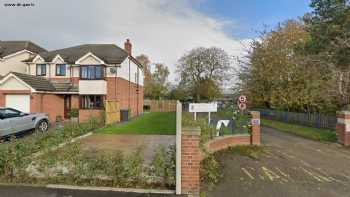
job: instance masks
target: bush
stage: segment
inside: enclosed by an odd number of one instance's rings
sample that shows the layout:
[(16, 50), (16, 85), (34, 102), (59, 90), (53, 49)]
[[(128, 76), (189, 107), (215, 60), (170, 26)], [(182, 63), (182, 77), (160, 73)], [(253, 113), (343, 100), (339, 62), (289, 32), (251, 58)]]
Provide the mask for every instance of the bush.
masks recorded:
[(79, 117), (79, 109), (75, 108), (74, 108), (70, 110), (68, 114), (70, 118), (74, 118)]
[(176, 147), (174, 146), (170, 146), (167, 151), (163, 146), (159, 146), (156, 151), (156, 153), (152, 162), (152, 172), (155, 176), (160, 178), (162, 179), (161, 181), (163, 185), (173, 186), (175, 185), (176, 177)]
[(200, 127), (201, 131), (201, 147), (203, 145), (212, 138), (215, 134), (215, 129), (213, 126), (209, 125), (207, 119), (203, 118), (197, 118), (196, 122), (193, 118), (192, 114), (188, 112), (184, 112), (182, 115), (182, 125), (185, 126), (196, 127)]
[(52, 148), (59, 145), (59, 144), (70, 140), (71, 138), (79, 136), (99, 127), (100, 123), (96, 119), (92, 119), (85, 123), (80, 124), (76, 123), (69, 123), (65, 124), (63, 128), (56, 129), (50, 130), (46, 133), (36, 132), (29, 136), (20, 139), (12, 138), (7, 142), (0, 144), (0, 178), (4, 181), (12, 181), (16, 178), (20, 178), (26, 174), (25, 170), (29, 164), (33, 163), (33, 154), (39, 151), (47, 152)]
[(201, 163), (200, 173), (201, 181), (207, 183), (210, 188), (214, 186), (219, 181), (222, 176), (221, 168), (219, 164), (215, 158), (213, 154), (207, 154), (207, 156)]

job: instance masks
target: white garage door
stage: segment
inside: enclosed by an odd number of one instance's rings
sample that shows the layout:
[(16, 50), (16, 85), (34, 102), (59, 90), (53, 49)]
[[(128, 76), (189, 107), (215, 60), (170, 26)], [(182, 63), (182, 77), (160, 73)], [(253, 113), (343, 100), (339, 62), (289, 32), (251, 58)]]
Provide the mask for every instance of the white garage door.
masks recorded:
[(6, 107), (8, 107), (16, 109), (23, 112), (30, 112), (30, 95), (6, 95)]

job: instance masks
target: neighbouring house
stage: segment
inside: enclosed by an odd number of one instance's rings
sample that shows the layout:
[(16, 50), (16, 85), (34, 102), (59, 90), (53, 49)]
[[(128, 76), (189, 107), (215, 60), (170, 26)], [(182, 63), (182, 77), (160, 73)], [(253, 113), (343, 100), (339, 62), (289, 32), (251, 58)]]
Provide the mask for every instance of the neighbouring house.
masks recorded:
[(44, 52), (46, 52), (46, 50), (30, 41), (0, 41), (0, 76), (3, 76), (10, 72), (15, 72), (26, 73), (27, 71), (27, 64), (23, 61), (35, 56), (39, 53)]
[(79, 109), (79, 121), (86, 121), (90, 116), (99, 116), (103, 111), (105, 100), (114, 100), (119, 102), (120, 109), (129, 110), (131, 116), (136, 116), (143, 113), (143, 67), (132, 55), (132, 45), (128, 39), (124, 44), (124, 50), (114, 44), (87, 44), (46, 52), (42, 52), (24, 61), (27, 64), (26, 73), (11, 72), (4, 76), (0, 81), (0, 106), (4, 106), (16, 108), (26, 112), (44, 112), (48, 113), (51, 121), (55, 121), (59, 117), (65, 119), (69, 118), (69, 113), (71, 109)]

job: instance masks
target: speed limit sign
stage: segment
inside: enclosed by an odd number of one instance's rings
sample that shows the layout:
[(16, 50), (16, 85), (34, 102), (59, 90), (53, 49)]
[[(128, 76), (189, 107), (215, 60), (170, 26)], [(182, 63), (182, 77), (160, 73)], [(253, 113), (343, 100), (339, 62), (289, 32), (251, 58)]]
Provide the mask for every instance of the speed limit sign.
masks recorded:
[(246, 96), (242, 95), (238, 97), (240, 98), (238, 99), (240, 103), (246, 103), (247, 99), (246, 100)]

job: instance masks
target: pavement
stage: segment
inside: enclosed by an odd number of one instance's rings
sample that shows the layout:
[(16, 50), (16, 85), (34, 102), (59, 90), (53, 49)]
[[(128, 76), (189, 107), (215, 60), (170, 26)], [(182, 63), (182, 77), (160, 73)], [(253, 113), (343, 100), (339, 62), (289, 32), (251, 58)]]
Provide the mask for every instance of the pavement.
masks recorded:
[(42, 187), (22, 186), (0, 186), (0, 196), (3, 197), (179, 197), (174, 194), (165, 194), (143, 193), (128, 192), (110, 191), (100, 191), (82, 190), (60, 189)]
[(219, 155), (218, 158), (223, 167), (224, 178), (218, 184), (209, 190), (204, 184), (202, 191), (204, 191), (208, 197), (241, 196), (268, 197), (296, 197), (303, 196), (314, 197), (350, 196), (350, 149), (335, 143), (325, 143), (310, 140), (263, 126), (262, 131), (262, 142), (265, 147), (266, 152), (257, 159), (237, 155), (229, 154)]
[(145, 164), (150, 164), (152, 161), (156, 151), (159, 146), (163, 146), (163, 147), (167, 148), (172, 145), (175, 145), (176, 137), (175, 135), (125, 135), (107, 134), (103, 134), (95, 133), (90, 136), (86, 137), (79, 141), (83, 150), (92, 152), (97, 151), (102, 151), (112, 153), (118, 150), (124, 152), (122, 153), (129, 154), (134, 152), (138, 150), (137, 149), (141, 148), (144, 158)]

